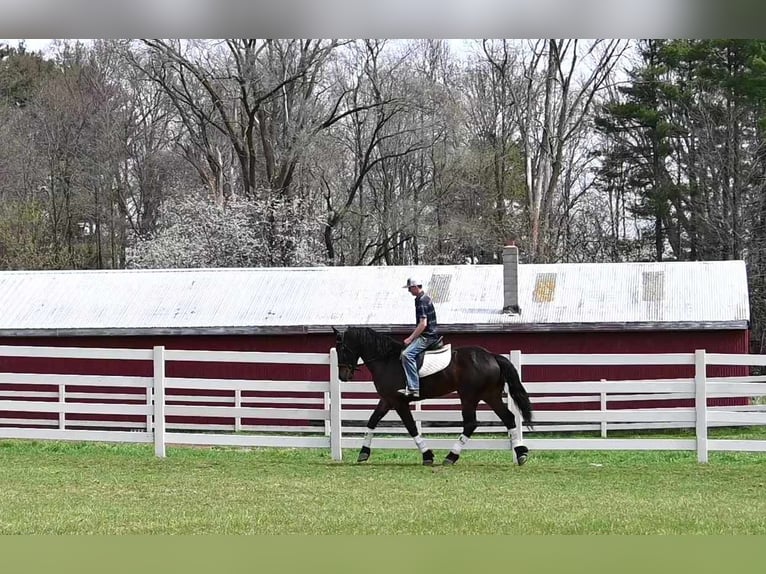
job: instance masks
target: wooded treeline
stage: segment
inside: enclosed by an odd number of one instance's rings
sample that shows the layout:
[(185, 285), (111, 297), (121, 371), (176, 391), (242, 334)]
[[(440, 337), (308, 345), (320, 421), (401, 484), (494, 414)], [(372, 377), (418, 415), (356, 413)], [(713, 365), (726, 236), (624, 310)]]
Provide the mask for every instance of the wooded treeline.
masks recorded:
[(441, 40), (144, 40), (62, 41), (47, 55), (0, 45), (0, 269), (498, 263), (503, 243), (515, 241), (525, 262), (746, 259), (750, 281), (754, 351), (764, 350), (766, 307), (766, 199), (764, 195), (766, 109), (766, 42), (757, 40), (480, 40), (460, 43)]

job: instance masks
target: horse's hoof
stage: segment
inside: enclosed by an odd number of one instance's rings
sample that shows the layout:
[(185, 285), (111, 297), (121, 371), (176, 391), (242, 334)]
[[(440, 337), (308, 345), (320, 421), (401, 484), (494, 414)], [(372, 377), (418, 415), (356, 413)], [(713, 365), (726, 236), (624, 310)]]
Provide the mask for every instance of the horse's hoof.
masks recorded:
[(360, 450), (357, 461), (359, 463), (367, 461), (370, 458), (371, 450), (369, 447), (363, 446)]
[(528, 459), (528, 448), (525, 446), (518, 446), (514, 448), (517, 460), (517, 464), (520, 466), (524, 464)]
[(450, 466), (455, 464), (459, 458), (460, 455), (456, 454), (452, 452), (449, 452), (447, 456), (445, 458), (442, 465), (446, 465)]
[(423, 453), (423, 460), (422, 464), (425, 466), (432, 466), (434, 463), (434, 455), (433, 453), (430, 449)]

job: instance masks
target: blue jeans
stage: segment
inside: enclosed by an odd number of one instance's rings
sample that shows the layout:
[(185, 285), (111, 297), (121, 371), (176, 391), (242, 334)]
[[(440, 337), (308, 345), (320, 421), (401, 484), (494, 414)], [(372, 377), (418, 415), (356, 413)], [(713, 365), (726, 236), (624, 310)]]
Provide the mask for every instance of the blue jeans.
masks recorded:
[(417, 365), (417, 359), (418, 355), (425, 351), (427, 347), (434, 342), (437, 338), (427, 337), (421, 335), (409, 344), (401, 353), (401, 360), (405, 372), (407, 388), (413, 391), (419, 391), (419, 381)]

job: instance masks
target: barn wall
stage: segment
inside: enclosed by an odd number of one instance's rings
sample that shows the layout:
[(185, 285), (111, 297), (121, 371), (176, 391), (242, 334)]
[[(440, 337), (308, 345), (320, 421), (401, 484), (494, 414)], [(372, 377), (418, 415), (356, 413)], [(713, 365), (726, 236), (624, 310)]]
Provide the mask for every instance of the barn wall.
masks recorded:
[[(479, 345), (497, 353), (519, 350), (523, 353), (665, 353), (692, 352), (697, 349), (723, 353), (749, 353), (748, 331), (593, 332), (581, 333), (496, 333), (448, 334), (444, 340), (454, 346)], [(116, 337), (0, 338), (0, 345), (62, 346), (129, 348), (149, 348), (155, 345), (164, 345), (169, 349), (325, 353), (335, 344), (332, 334), (303, 335)], [(258, 378), (293, 380), (328, 380), (328, 367), (309, 365), (262, 365), (219, 363), (169, 363), (167, 376), (192, 377), (247, 378), (257, 373)], [(587, 380), (601, 379), (685, 377), (693, 375), (693, 368), (680, 366), (625, 366), (581, 367), (564, 366), (560, 367), (524, 367), (523, 377), (526, 381)], [(0, 358), (0, 366), (3, 370), (20, 372), (102, 374), (126, 374), (144, 376), (151, 374), (151, 363), (98, 360), (61, 359), (56, 361), (31, 358)], [(733, 376), (747, 374), (747, 367), (710, 367), (708, 376)]]

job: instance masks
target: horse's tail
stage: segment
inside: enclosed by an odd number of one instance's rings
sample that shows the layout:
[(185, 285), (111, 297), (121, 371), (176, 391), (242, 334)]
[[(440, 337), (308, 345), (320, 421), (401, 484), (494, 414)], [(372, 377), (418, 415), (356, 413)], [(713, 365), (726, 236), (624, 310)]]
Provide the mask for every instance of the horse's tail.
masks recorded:
[(501, 370), (503, 377), (507, 383), (510, 395), (518, 407), (523, 417), (523, 422), (527, 425), (531, 425), (532, 421), (532, 406), (527, 391), (523, 386), (515, 366), (504, 356), (495, 354), (495, 358)]

